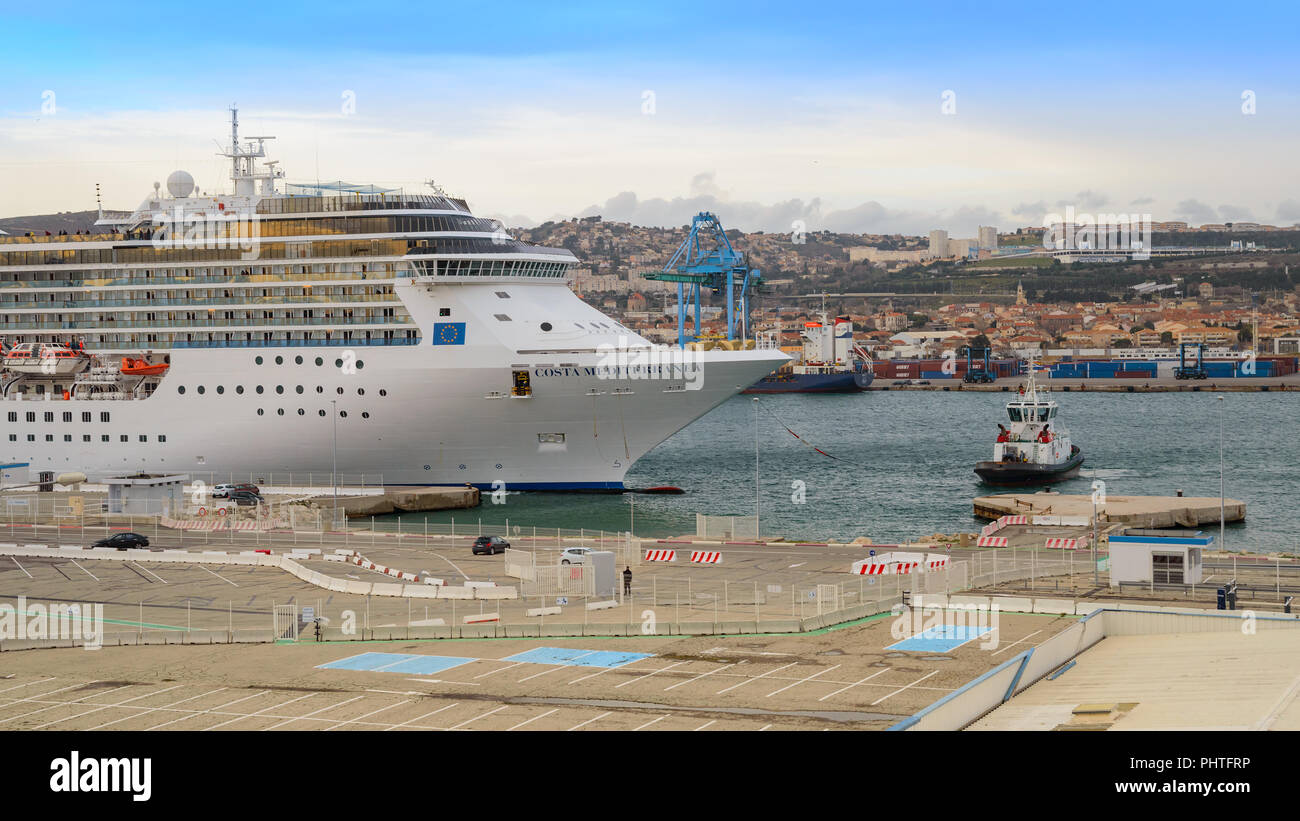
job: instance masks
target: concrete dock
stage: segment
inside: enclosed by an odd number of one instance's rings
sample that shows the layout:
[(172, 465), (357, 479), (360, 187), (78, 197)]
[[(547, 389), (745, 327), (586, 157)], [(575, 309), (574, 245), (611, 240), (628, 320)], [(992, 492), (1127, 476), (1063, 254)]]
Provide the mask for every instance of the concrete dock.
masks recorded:
[[(1220, 497), (1144, 496), (1108, 496), (1105, 505), (1098, 508), (1102, 522), (1121, 523), (1135, 527), (1154, 528), (1193, 527), (1218, 523), (1220, 518)], [(976, 497), (973, 501), (974, 515), (986, 519), (995, 519), (1004, 515), (1049, 515), (1076, 517), (1091, 517), (1093, 508), (1091, 496), (1040, 492), (1032, 493), (1025, 492)], [(1243, 501), (1228, 498), (1223, 500), (1223, 512), (1226, 523), (1245, 520), (1246, 506)]]
[[(402, 489), (385, 489), (382, 493), (365, 495), (339, 495), (338, 504), (345, 512), (348, 517), (356, 518), (398, 513), (471, 508), (480, 505), (480, 492), (475, 488), (467, 486), (448, 486)], [(314, 496), (310, 501), (317, 507), (331, 507), (335, 501), (331, 495)]]

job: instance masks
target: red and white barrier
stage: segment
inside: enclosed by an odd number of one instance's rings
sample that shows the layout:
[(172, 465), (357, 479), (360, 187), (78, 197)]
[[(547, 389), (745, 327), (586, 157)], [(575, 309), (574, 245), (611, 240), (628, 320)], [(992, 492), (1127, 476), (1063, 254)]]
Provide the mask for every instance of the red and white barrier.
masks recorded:
[(1029, 517), (1026, 515), (1019, 515), (1015, 516), (1002, 516), (999, 521), (1003, 521), (1003, 526), (1018, 525), (1025, 525), (1029, 524)]
[(943, 558), (931, 559), (926, 565), (928, 570), (933, 570), (946, 569), (949, 562), (949, 557), (941, 557)]
[(722, 553), (719, 551), (692, 551), (690, 558), (690, 563), (716, 564), (720, 563), (722, 558)]
[(1078, 539), (1072, 538), (1048, 538), (1045, 542), (1045, 548), (1066, 549), (1073, 550), (1078, 548)]
[(650, 549), (645, 552), (644, 561), (651, 562), (670, 562), (675, 561), (676, 551), (671, 549)]
[(982, 536), (977, 541), (977, 547), (1007, 547), (1009, 542), (1008, 537), (986, 536)]

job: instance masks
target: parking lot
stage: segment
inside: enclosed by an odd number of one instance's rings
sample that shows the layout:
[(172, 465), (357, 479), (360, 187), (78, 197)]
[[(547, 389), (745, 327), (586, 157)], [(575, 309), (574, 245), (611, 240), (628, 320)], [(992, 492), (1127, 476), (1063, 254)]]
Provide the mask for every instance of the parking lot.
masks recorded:
[(1072, 622), (1066, 617), (1001, 614), (996, 647), (973, 641), (937, 653), (887, 650), (896, 641), (889, 616), (814, 634), (788, 636), (567, 638), (563, 639), (116, 647), (15, 652), (0, 655), (0, 729), (267, 730), (277, 729), (368, 730), (680, 730), (880, 729), (934, 701), (993, 666), (1046, 639)]

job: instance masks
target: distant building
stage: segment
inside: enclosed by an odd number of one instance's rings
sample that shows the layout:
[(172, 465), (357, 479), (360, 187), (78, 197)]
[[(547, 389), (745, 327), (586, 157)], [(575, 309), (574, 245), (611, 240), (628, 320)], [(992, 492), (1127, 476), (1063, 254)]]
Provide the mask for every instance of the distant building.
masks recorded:
[(979, 250), (996, 250), (998, 246), (998, 232), (996, 227), (988, 226), (980, 226), (978, 229)]
[(977, 239), (971, 238), (960, 238), (958, 239), (949, 239), (947, 245), (947, 256), (955, 258), (964, 259), (977, 258), (979, 250), (979, 243)]
[(948, 256), (948, 247), (949, 239), (947, 230), (936, 229), (929, 232), (929, 249), (931, 258), (943, 258)]
[(1199, 297), (1206, 299), (1212, 299), (1214, 295), (1214, 288), (1212, 283), (1208, 282), (1202, 282), (1197, 285)]

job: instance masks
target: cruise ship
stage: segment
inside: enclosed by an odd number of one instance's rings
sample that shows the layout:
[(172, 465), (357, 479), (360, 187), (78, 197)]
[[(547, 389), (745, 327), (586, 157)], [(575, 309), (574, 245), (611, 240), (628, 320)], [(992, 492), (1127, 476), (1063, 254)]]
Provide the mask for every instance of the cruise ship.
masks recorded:
[(197, 192), (191, 175), (176, 171), (130, 214), (101, 212), (93, 233), (0, 237), (0, 382), (5, 462), (29, 464), (32, 472), (81, 472), (95, 478), (140, 472), (181, 473), (211, 481), (258, 480), (285, 473), (367, 477), (386, 485), (470, 485), (525, 490), (621, 490), (628, 467), (656, 445), (789, 359), (776, 350), (684, 351), (659, 347), (579, 299), (565, 282), (574, 254), (514, 239), (498, 221), (473, 216), (466, 202), (435, 187), (419, 194), (340, 183), (292, 185), (266, 153), (266, 137), (239, 138), (238, 112), (232, 108), (230, 142), (220, 154), (230, 160), (232, 193), (212, 196)]

